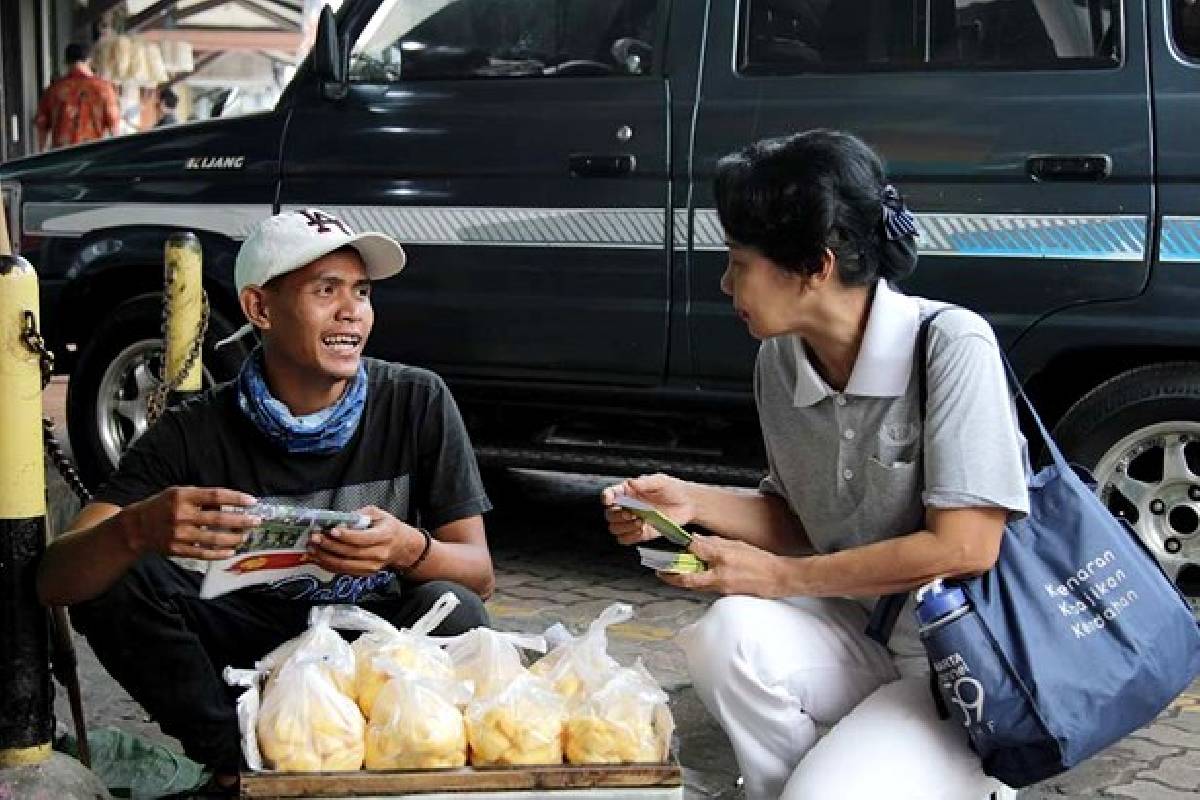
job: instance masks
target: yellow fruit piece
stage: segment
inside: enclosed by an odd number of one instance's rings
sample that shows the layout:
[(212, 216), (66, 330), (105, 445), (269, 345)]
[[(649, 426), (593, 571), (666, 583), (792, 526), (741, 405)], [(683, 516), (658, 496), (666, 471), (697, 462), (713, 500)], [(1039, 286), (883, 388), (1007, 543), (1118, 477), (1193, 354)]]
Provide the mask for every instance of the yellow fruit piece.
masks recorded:
[(450, 658), (441, 647), (422, 638), (411, 635), (393, 635), (369, 633), (359, 637), (351, 647), (355, 656), (356, 670), (353, 693), (363, 714), (370, 716), (373, 704), (379, 693), (392, 677), (391, 673), (382, 668), (379, 662), (389, 663), (415, 675), (438, 679), (453, 679), (454, 668)]
[(526, 674), (497, 695), (472, 704), (467, 713), (467, 726), (471, 764), (479, 766), (558, 764), (562, 762), (563, 728), (565, 717), (563, 702), (544, 679)]
[(277, 682), (265, 691), (256, 729), (259, 747), (267, 768), (298, 772), (356, 770), (361, 768), (365, 754), (364, 740), (365, 722), (355, 703), (338, 691), (317, 662), (280, 669)]
[(592, 715), (580, 715), (569, 718), (566, 728), (566, 757), (570, 764), (600, 764), (654, 762), (659, 760), (659, 751), (657, 737), (649, 719), (632, 721), (632, 724), (606, 719)]
[(455, 703), (441, 696), (433, 689), (419, 682), (396, 678), (386, 685), (376, 699), (371, 720), (366, 729), (366, 768), (371, 769), (398, 769), (462, 767), (467, 761), (467, 735), (462, 713)]

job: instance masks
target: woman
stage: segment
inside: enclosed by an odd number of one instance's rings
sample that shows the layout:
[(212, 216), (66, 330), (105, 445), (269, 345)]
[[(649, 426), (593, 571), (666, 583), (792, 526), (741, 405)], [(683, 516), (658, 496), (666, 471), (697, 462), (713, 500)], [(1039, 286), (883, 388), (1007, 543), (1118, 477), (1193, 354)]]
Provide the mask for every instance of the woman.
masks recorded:
[[(870, 148), (850, 134), (814, 131), (757, 143), (719, 162), (714, 193), (730, 253), (721, 286), (752, 335), (761, 340), (753, 386), (770, 468), (757, 492), (691, 484), (665, 475), (642, 476), (604, 490), (608, 528), (625, 545), (652, 539), (655, 531), (612, 503), (623, 493), (653, 504), (681, 524), (694, 523), (714, 535), (697, 535), (690, 549), (710, 566), (703, 574), (660, 576), (675, 586), (724, 594), (698, 622), (679, 634), (698, 694), (729, 735), (751, 798), (902, 798), (980, 800), (1005, 788), (983, 775), (960, 726), (937, 718), (910, 607), (902, 615), (887, 649), (864, 635), (869, 610), (879, 595), (914, 589), (936, 577), (978, 574), (995, 564), (1006, 518), (1028, 512), (1023, 438), (1018, 431), (997, 343), (987, 322), (967, 310), (949, 309), (930, 323), (927, 411), (921, 418), (914, 353), (919, 327), (941, 304), (900, 294), (888, 284), (909, 275), (916, 263), (914, 223)], [(833, 727), (819, 742), (818, 729)]]

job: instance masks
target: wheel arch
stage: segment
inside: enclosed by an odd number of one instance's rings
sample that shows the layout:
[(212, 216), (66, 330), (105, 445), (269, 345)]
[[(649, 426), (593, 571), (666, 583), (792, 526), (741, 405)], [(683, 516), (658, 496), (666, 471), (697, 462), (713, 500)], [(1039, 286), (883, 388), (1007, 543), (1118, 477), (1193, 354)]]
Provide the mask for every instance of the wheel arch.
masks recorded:
[(1024, 387), (1044, 421), (1051, 430), (1061, 422), (1068, 411), (1090, 393), (1111, 379), (1137, 368), (1175, 362), (1193, 362), (1200, 365), (1200, 347), (1132, 345), (1124, 346), (1102, 346), (1098, 345), (1059, 352), (1025, 380)]
[[(57, 311), (61, 324), (63, 342), (77, 343), (93, 333), (107, 315), (127, 301), (147, 295), (162, 296), (164, 246), (168, 237), (180, 230), (162, 227), (139, 227), (94, 232), (81, 240), (68, 265), (69, 283), (64, 291)], [(235, 329), (243, 317), (233, 287), (233, 265), (240, 243), (228, 237), (205, 231), (196, 231), (202, 246), (204, 282), (213, 311)]]

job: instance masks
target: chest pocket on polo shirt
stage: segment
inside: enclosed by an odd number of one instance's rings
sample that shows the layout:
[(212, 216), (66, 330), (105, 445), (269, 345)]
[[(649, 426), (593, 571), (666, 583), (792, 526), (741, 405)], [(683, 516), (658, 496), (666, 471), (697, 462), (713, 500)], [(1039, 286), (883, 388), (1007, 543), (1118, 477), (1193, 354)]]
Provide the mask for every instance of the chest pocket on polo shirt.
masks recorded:
[(920, 496), (922, 487), (923, 471), (920, 460), (907, 462), (895, 462), (886, 465), (873, 455), (866, 460), (864, 473), (864, 503), (870, 507), (869, 514), (875, 530), (893, 535), (910, 532), (919, 525), (923, 512)]
[(886, 421), (880, 426), (877, 439), (877, 453), (875, 458), (880, 466), (887, 468), (910, 465), (919, 459), (921, 444), (921, 427), (919, 423), (901, 420), (902, 421)]

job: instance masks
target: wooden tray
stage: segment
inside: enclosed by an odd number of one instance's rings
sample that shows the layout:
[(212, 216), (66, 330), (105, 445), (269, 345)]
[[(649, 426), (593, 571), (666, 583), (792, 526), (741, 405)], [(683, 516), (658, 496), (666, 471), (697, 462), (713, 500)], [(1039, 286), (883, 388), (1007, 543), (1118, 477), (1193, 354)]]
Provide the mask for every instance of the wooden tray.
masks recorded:
[(682, 786), (682, 773), (677, 763), (660, 765), (648, 764), (601, 766), (536, 766), (486, 769), (468, 768), (440, 770), (370, 771), (318, 773), (243, 772), (241, 776), (241, 796), (244, 800), (270, 798), (322, 798), (403, 796), (416, 794), (612, 788), (677, 787)]

